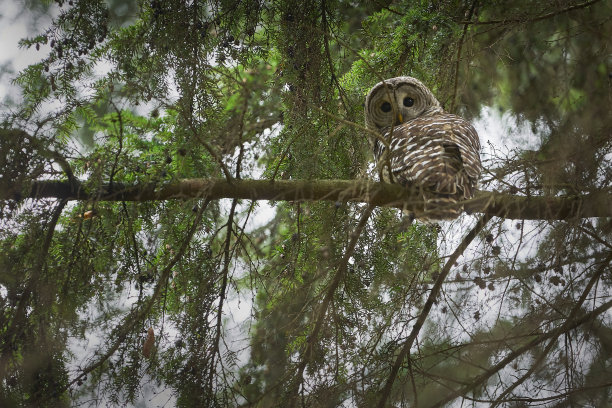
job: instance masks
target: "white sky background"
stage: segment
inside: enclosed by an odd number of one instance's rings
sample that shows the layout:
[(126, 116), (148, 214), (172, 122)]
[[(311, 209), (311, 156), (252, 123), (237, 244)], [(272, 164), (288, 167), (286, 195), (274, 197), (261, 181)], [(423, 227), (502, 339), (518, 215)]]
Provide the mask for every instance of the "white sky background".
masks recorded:
[[(30, 30), (30, 26), (34, 20), (34, 15), (24, 6), (24, 2), (13, 0), (0, 0), (0, 65), (4, 68), (10, 68), (10, 71), (0, 73), (0, 103), (4, 103), (6, 96), (14, 97), (16, 88), (11, 85), (11, 81), (18, 72), (29, 65), (38, 61), (48, 50), (47, 46), (41, 47), (41, 51), (36, 51), (35, 48), (27, 49), (20, 48), (18, 44), (19, 40), (33, 34)], [(39, 31), (42, 32), (51, 22), (51, 17), (43, 17), (38, 20)]]
[[(34, 15), (24, 7), (24, 2), (13, 0), (0, 0), (0, 65), (5, 72), (0, 72), (0, 110), (6, 109), (6, 100), (18, 102), (20, 98), (16, 94), (17, 88), (10, 83), (18, 72), (29, 65), (38, 61), (49, 52), (49, 47), (44, 44), (39, 52), (33, 47), (29, 49), (20, 48), (18, 44), (20, 39), (32, 34)], [(492, 154), (509, 155), (513, 149), (537, 149), (541, 138), (533, 132), (529, 123), (524, 123), (519, 126), (511, 114), (501, 114), (497, 108), (484, 107), (479, 118), (473, 122), (479, 134), (483, 148), (482, 155), (484, 160), (490, 159)], [(245, 334), (243, 324), (251, 318), (251, 305), (249, 294), (238, 295), (234, 292), (228, 297), (226, 321), (228, 331), (233, 332), (228, 338), (234, 338), (240, 347), (244, 346)], [(478, 217), (465, 215), (463, 219), (456, 223), (443, 224), (446, 252), (452, 252), (465, 232), (468, 225), (472, 225)], [(274, 214), (274, 209), (266, 202), (260, 202), (255, 212), (247, 225), (248, 229), (253, 229), (269, 221)], [(155, 391), (149, 389), (136, 406), (153, 406), (162, 405), (167, 402), (169, 394), (165, 393), (151, 400)], [(100, 339), (92, 338), (88, 344), (73, 344), (73, 349), (77, 354), (76, 361), (82, 360), (87, 350), (91, 351), (93, 345), (100, 343)], [(41, 17), (36, 24), (37, 33), (41, 33), (51, 22), (51, 17)], [(165, 406), (174, 406), (172, 400)], [(57, 6), (53, 9), (57, 12)]]

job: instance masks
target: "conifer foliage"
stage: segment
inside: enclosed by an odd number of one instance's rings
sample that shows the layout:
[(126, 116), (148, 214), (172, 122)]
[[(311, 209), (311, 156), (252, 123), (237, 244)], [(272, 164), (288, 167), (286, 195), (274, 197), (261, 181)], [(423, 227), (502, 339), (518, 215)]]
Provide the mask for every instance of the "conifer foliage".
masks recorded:
[[(0, 104), (0, 407), (136, 406), (219, 407), (348, 407), (537, 406), (602, 407), (612, 405), (612, 109), (612, 4), (602, 0), (397, 1), (289, 0), (128, 1), (60, 0), (50, 3), (28, 2), (32, 15), (52, 21), (21, 40), (20, 46), (40, 58), (12, 78), (13, 93)], [(382, 79), (402, 75), (415, 76), (432, 89), (446, 110), (480, 123), (485, 171), (476, 197), (458, 221), (420, 224), (396, 208), (420, 209), (412, 194), (376, 182), (362, 109), (367, 90)], [(493, 117), (501, 117), (504, 126), (493, 125)]]

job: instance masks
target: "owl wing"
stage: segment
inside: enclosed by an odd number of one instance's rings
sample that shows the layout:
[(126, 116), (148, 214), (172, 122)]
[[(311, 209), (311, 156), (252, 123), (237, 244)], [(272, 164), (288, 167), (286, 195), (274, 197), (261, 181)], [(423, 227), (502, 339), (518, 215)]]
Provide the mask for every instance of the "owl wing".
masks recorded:
[[(438, 193), (454, 195), (458, 195), (463, 199), (471, 198), (482, 170), (479, 153), (480, 145), (478, 136), (472, 125), (461, 117), (451, 114), (443, 113), (431, 116), (417, 118), (393, 128), (392, 135), (390, 129), (385, 131), (383, 137), (387, 140), (391, 139), (389, 146), (390, 150), (389, 156), (391, 171), (395, 179), (402, 184), (411, 185), (415, 184)], [(379, 143), (375, 152), (376, 160), (382, 158), (385, 148)]]

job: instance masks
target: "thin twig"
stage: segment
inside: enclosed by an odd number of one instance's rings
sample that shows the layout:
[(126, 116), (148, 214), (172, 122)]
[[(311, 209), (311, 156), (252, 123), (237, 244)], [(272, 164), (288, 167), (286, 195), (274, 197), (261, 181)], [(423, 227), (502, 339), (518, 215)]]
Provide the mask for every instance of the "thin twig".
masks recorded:
[(0, 343), (0, 351), (2, 358), (0, 364), (0, 372), (4, 373), (7, 360), (5, 357), (11, 352), (10, 344), (14, 344), (14, 338), (19, 338), (24, 331), (28, 326), (25, 322), (27, 309), (32, 299), (35, 287), (41, 283), (41, 277), (47, 263), (47, 258), (53, 237), (55, 232), (55, 228), (63, 210), (67, 204), (67, 200), (61, 200), (55, 208), (47, 225), (47, 229), (44, 241), (30, 274), (26, 279), (26, 283), (19, 301), (8, 326), (3, 332), (2, 340)]
[(86, 376), (94, 370), (102, 366), (118, 349), (129, 333), (147, 315), (162, 292), (174, 266), (183, 256), (189, 246), (191, 239), (197, 230), (202, 218), (202, 216), (210, 200), (206, 199), (205, 203), (200, 208), (195, 218), (180, 247), (164, 269), (154, 289), (153, 293), (141, 308), (132, 310), (124, 319), (121, 325), (118, 326), (112, 335), (115, 340), (112, 344), (97, 360), (80, 371), (82, 372), (62, 388), (62, 392)]
[(338, 91), (341, 103), (342, 103), (346, 112), (350, 112), (345, 101), (346, 97), (344, 90), (341, 86), (335, 73), (334, 67), (329, 45), (329, 24), (327, 20), (327, 13), (325, 0), (323, 0), (321, 3), (322, 24), (325, 35), (324, 36), (324, 47), (330, 71), (331, 82), (334, 84)]
[[(452, 392), (432, 406), (432, 408), (443, 406), (455, 398), (460, 396), (464, 396), (472, 390), (482, 385), (492, 376), (497, 373), (521, 355), (537, 346), (541, 343), (549, 339), (555, 339), (561, 334), (597, 317), (599, 315), (607, 311), (612, 305), (612, 300), (603, 304), (594, 310), (579, 317), (570, 318), (566, 319), (565, 323), (554, 330), (545, 333), (522, 346), (512, 351), (505, 357), (496, 364), (472, 380), (470, 384)], [(603, 262), (600, 268), (595, 274), (587, 286), (589, 290), (607, 268), (612, 260), (612, 252)], [(588, 291), (584, 291), (576, 306), (572, 309), (571, 316), (575, 315), (586, 298)]]
[(381, 396), (377, 407), (384, 408), (400, 368), (404, 362), (405, 359), (409, 357), (410, 350), (424, 323), (439, 293), (443, 283), (455, 262), (463, 253), (476, 236), (484, 227), (493, 216), (488, 215), (483, 215), (470, 232), (464, 238), (457, 248), (449, 258), (440, 273), (435, 283), (411, 332), (405, 342), (391, 369), (391, 372), (380, 394)]
[(199, 142), (209, 153), (219, 165), (224, 174), (227, 181), (231, 183), (233, 179), (231, 173), (223, 161), (221, 157), (211, 145), (205, 140), (201, 136), (194, 124), (192, 118), (189, 118), (183, 113), (184, 118), (188, 124), (193, 134)]
[(328, 116), (332, 118), (337, 121), (357, 129), (363, 131), (372, 136), (378, 140), (388, 149), (389, 147), (389, 143), (386, 139), (382, 137), (380, 133), (357, 123), (344, 119), (334, 114), (312, 104), (311, 107), (323, 114)]
[[(462, 34), (459, 40), (457, 51), (457, 55), (455, 63), (455, 72), (453, 92), (451, 103), (450, 111), (454, 112), (456, 105), (456, 101), (457, 91), (459, 79), (459, 70), (461, 58), (462, 49), (469, 25), (470, 24), (464, 23)], [(477, 0), (474, 0), (470, 8), (468, 15), (468, 22), (472, 18), (477, 2)]]
[(569, 7), (568, 8), (549, 13), (541, 16), (529, 19), (517, 19), (519, 18), (511, 19), (494, 20), (484, 21), (461, 21), (460, 24), (477, 25), (505, 24), (514, 23), (527, 23), (539, 21), (550, 18), (575, 10), (588, 7), (602, 0), (593, 0), (587, 2)]
[[(509, 398), (500, 402), (507, 403), (512, 402), (516, 404), (515, 406), (521, 403), (521, 402), (528, 403), (547, 402), (557, 400), (566, 399), (570, 396), (589, 392), (595, 390), (612, 388), (612, 382), (605, 383), (594, 385), (584, 385), (579, 388), (572, 389), (569, 391), (547, 397), (529, 397)], [(487, 400), (464, 396), (466, 400), (485, 403), (489, 404), (493, 402), (492, 400)]]
[(123, 121), (122, 113), (120, 109), (116, 105), (112, 99), (109, 100), (111, 104), (116, 111), (119, 124), (119, 128), (117, 133), (117, 137), (119, 146), (116, 152), (109, 178), (109, 185), (112, 191), (114, 177), (117, 170), (116, 168), (121, 154), (123, 149), (124, 128)]
[(540, 366), (552, 348), (555, 344), (558, 337), (567, 331), (567, 327), (571, 325), (573, 320), (581, 308), (594, 285), (598, 282), (602, 275), (608, 268), (609, 264), (612, 260), (612, 252), (593, 275), (587, 284), (578, 300), (575, 304), (568, 316), (563, 324), (555, 330), (555, 334), (544, 349), (539, 355), (537, 359), (532, 365), (528, 371), (524, 374), (502, 393), (499, 396), (491, 406), (491, 408), (497, 407), (504, 399), (508, 395), (532, 375)]
[(230, 248), (233, 229), (234, 215), (238, 200), (234, 199), (231, 206), (226, 227), (226, 237), (224, 247), (224, 256), (222, 274), (222, 281), (221, 288), (219, 292), (219, 305), (217, 309), (216, 330), (215, 338), (213, 345), (215, 348), (211, 354), (209, 370), (209, 391), (213, 396), (213, 381), (215, 369), (215, 355), (220, 354), (219, 341), (221, 336), (223, 309), (224, 303), (226, 296), (230, 262), (231, 264)]
[(337, 288), (347, 272), (349, 259), (353, 255), (357, 242), (375, 207), (370, 204), (365, 210), (362, 215), (357, 226), (351, 235), (351, 239), (348, 244), (343, 257), (341, 260), (335, 275), (329, 285), (324, 298), (318, 311), (314, 327), (307, 340), (305, 347), (301, 356), (301, 360), (297, 368), (297, 373), (294, 382), (292, 393), (292, 403), (295, 402), (295, 398), (303, 379), (303, 373), (305, 368), (311, 357), (312, 350), (318, 338), (319, 333), (323, 325), (327, 311)]

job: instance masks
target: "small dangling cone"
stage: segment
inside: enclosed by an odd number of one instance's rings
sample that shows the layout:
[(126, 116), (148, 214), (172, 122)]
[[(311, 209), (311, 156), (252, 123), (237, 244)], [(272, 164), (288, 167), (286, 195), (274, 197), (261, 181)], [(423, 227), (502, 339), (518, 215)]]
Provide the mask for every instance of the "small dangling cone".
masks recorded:
[(143, 345), (143, 349), (142, 352), (144, 357), (148, 359), (149, 359), (154, 346), (155, 340), (154, 330), (150, 327), (147, 332), (147, 336)]
[(78, 216), (76, 217), (85, 219), (85, 220), (93, 218), (93, 217), (98, 215), (98, 212), (95, 210), (90, 210), (78, 215)]

